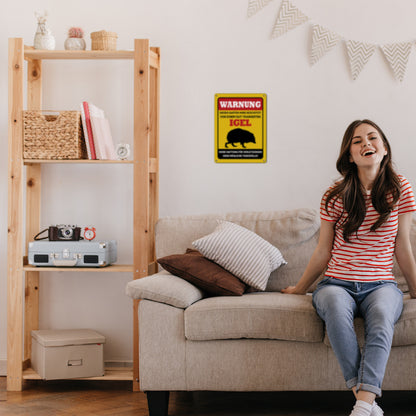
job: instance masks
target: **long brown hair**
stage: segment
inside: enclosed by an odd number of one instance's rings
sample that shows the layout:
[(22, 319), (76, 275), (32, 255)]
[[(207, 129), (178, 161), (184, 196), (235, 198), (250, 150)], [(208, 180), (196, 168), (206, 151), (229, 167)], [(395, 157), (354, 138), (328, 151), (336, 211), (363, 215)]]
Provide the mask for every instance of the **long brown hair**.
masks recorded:
[[(350, 148), (355, 129), (362, 124), (366, 124), (370, 125), (376, 129), (380, 135), (382, 139), (387, 152), (381, 163), (379, 172), (374, 182), (371, 193), (372, 203), (375, 209), (380, 215), (376, 222), (371, 226), (371, 231), (377, 230), (388, 218), (400, 196), (400, 180), (394, 170), (392, 164), (391, 147), (384, 133), (377, 124), (367, 119), (362, 120), (356, 120), (349, 125), (345, 132), (336, 166), (343, 178), (329, 191), (326, 199), (325, 208), (327, 212), (329, 204), (335, 205), (336, 200), (341, 199), (343, 203), (343, 209), (347, 214), (346, 218), (342, 221), (343, 234), (344, 240), (348, 242), (351, 235), (356, 233), (364, 220), (366, 213), (366, 207), (364, 195), (364, 189), (358, 177), (358, 170), (356, 164), (350, 161)], [(342, 215), (337, 221), (341, 219)]]

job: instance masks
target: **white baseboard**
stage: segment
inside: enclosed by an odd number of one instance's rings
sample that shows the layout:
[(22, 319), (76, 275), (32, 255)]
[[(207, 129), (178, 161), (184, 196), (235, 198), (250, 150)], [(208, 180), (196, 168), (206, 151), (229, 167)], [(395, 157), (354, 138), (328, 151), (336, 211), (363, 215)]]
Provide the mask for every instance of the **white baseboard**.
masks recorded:
[(7, 360), (3, 359), (5, 360), (0, 360), (0, 376), (6, 376), (7, 374)]

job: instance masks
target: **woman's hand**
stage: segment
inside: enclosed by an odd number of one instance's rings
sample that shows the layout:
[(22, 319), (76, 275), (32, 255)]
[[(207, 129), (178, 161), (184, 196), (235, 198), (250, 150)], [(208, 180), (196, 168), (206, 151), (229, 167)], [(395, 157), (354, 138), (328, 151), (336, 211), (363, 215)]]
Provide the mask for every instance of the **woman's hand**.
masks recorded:
[(305, 295), (306, 293), (306, 292), (298, 290), (296, 286), (289, 286), (281, 291), (282, 293), (289, 294), (294, 294)]
[(410, 232), (412, 224), (413, 212), (410, 212), (399, 215), (398, 231), (396, 239), (395, 252), (397, 262), (406, 280), (409, 290), (411, 298), (416, 298), (416, 264), (410, 240)]
[(287, 294), (294, 294), (305, 295), (310, 287), (320, 276), (325, 269), (331, 257), (331, 253), (334, 236), (334, 223), (323, 220), (321, 220), (320, 234), (318, 244), (314, 251), (310, 260), (302, 276), (295, 286), (288, 286), (280, 292)]

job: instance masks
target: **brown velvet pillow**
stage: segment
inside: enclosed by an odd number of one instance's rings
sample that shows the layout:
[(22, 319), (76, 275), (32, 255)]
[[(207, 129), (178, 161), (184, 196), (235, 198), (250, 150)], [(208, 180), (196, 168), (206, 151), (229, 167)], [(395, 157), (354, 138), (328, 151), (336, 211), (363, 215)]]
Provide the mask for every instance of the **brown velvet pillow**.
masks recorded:
[(187, 249), (186, 253), (167, 256), (157, 260), (160, 265), (166, 270), (175, 275), (191, 283), (210, 294), (215, 295), (242, 295), (246, 289), (246, 285), (239, 279), (214, 262), (204, 257), (199, 251), (191, 249)]

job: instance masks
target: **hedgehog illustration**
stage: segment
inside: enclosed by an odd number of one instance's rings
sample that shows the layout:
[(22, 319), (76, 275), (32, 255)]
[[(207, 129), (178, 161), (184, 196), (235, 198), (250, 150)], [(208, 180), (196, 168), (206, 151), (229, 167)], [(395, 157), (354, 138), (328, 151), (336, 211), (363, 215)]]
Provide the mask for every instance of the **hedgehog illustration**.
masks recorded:
[(230, 143), (233, 147), (236, 147), (236, 143), (240, 143), (243, 148), (247, 148), (245, 146), (246, 143), (255, 143), (255, 138), (254, 134), (247, 130), (241, 129), (242, 128), (237, 128), (228, 132), (227, 137), (227, 143), (226, 141), (225, 145), (226, 149)]

